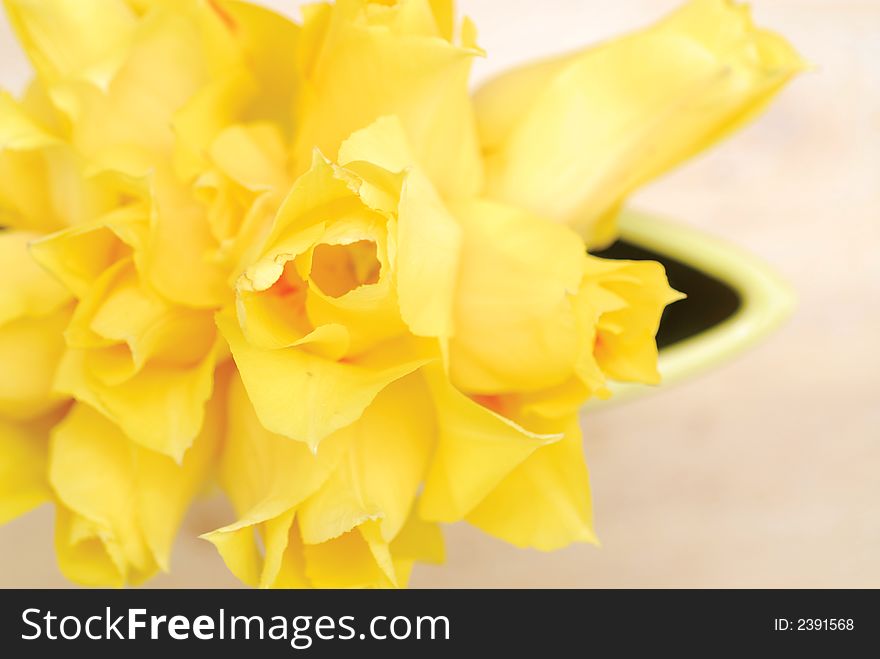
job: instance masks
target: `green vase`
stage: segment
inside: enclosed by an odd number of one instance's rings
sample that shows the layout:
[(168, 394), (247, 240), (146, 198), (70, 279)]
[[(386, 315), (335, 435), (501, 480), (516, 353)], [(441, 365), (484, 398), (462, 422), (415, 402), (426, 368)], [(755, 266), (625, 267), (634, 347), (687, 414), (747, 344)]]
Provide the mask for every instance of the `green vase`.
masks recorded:
[[(659, 365), (663, 386), (704, 371), (738, 354), (764, 337), (791, 315), (795, 304), (794, 292), (767, 264), (738, 248), (694, 229), (642, 212), (626, 209), (620, 219), (620, 236), (618, 242), (595, 254), (608, 258), (657, 260), (665, 266), (671, 286), (687, 295), (686, 299), (676, 302), (665, 309), (658, 332)], [(650, 392), (652, 388), (644, 385), (613, 383), (611, 389), (614, 395), (608, 402), (624, 400)], [(606, 404), (606, 401), (593, 401), (591, 405)]]

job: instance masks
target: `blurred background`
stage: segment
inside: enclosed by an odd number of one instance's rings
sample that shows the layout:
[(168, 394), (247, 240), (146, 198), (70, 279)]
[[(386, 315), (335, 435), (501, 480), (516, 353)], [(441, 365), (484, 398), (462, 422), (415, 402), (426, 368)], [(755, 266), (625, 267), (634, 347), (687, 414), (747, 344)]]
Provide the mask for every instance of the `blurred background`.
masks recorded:
[[(515, 549), (460, 524), (447, 528), (447, 565), (416, 568), (413, 587), (880, 587), (880, 3), (876, 0), (753, 0), (757, 23), (783, 33), (816, 68), (793, 82), (760, 119), (718, 147), (639, 192), (630, 202), (732, 242), (771, 263), (796, 289), (800, 304), (793, 318), (767, 340), (734, 361), (690, 381), (584, 415), (585, 449), (592, 476), (596, 526), (603, 547), (576, 546), (551, 554)], [(459, 0), (460, 12), (475, 19), (488, 58), (475, 64), (475, 83), (518, 63), (584, 46), (648, 24), (681, 3), (677, 0)], [(0, 587), (66, 586), (54, 563), (51, 510), (46, 506), (0, 529)], [(150, 586), (236, 586), (212, 547), (194, 536), (230, 520), (221, 502), (198, 503), (182, 531), (171, 574), (155, 578)], [(3, 16), (0, 20), (0, 85), (17, 92), (28, 78), (28, 68)], [(299, 2), (277, 0), (263, 3), (296, 17)]]

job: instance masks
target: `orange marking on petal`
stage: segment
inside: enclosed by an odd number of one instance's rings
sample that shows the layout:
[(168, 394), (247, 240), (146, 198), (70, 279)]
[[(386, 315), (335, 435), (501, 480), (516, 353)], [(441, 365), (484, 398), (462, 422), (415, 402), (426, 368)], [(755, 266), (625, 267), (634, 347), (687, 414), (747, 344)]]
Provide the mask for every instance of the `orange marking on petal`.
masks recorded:
[(473, 400), (482, 406), (495, 412), (501, 414), (504, 407), (504, 400), (500, 395), (476, 394), (471, 396), (472, 400)]
[(271, 289), (281, 297), (287, 297), (297, 294), (301, 289), (301, 285), (297, 283), (291, 282), (287, 277), (281, 276), (273, 285)]
[(226, 9), (224, 9), (218, 0), (208, 0), (208, 4), (230, 31), (235, 32), (238, 28), (238, 24), (232, 16)]

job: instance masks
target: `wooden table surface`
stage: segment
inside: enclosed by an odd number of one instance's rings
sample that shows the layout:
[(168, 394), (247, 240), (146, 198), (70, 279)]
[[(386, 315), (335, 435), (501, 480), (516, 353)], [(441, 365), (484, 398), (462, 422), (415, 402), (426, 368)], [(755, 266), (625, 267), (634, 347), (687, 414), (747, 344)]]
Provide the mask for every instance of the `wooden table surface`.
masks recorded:
[[(459, 524), (448, 529), (448, 561), (445, 566), (417, 568), (413, 586), (675, 587), (880, 586), (880, 3), (875, 0), (755, 0), (758, 21), (783, 31), (816, 68), (787, 89), (765, 116), (720, 147), (636, 194), (632, 203), (683, 221), (744, 247), (773, 264), (796, 287), (800, 305), (792, 320), (762, 345), (708, 375), (584, 416), (585, 448), (592, 472), (596, 525), (603, 547), (575, 546), (553, 554), (517, 550)], [(459, 3), (476, 20), (490, 59), (476, 65), (478, 78), (530, 58), (568, 49), (645, 24), (677, 4), (674, 0), (557, 0), (551, 1), (473, 0)], [(0, 529), (0, 586), (63, 586), (53, 559), (51, 511), (46, 507)], [(175, 554), (173, 573), (153, 580), (155, 586), (233, 586), (211, 547), (193, 536), (229, 520), (221, 504), (203, 501), (190, 515)], [(4, 86), (18, 86), (27, 75), (4, 21), (0, 26), (0, 59)]]

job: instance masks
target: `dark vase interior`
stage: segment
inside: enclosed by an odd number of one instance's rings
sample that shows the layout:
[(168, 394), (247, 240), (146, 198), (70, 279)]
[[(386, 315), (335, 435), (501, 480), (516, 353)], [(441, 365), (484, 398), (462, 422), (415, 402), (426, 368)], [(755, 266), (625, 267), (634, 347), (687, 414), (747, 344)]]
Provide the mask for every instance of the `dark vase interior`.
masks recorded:
[(593, 253), (603, 258), (659, 261), (665, 267), (670, 284), (673, 288), (686, 294), (686, 298), (668, 306), (663, 313), (657, 337), (658, 348), (662, 349), (712, 328), (732, 316), (741, 305), (741, 298), (734, 288), (682, 262), (625, 241), (619, 240), (607, 248)]

